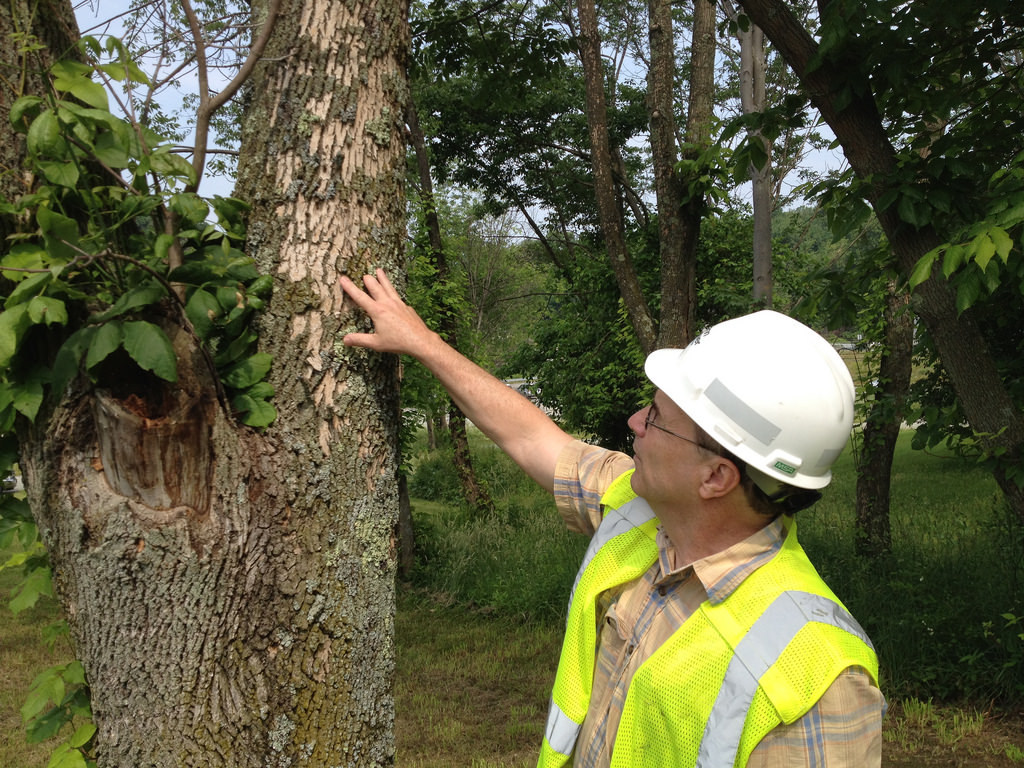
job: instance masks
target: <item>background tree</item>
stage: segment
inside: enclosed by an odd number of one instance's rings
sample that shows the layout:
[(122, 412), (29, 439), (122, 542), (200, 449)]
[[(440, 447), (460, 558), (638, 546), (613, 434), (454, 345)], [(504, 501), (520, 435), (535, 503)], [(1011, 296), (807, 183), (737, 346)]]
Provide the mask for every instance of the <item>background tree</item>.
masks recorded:
[[(1018, 225), (1015, 215), (993, 223), (992, 177), (1007, 167), (1017, 168), (1020, 149), (1020, 111), (1015, 88), (1024, 25), (1019, 8), (1006, 2), (961, 4), (939, 10), (924, 3), (850, 3), (840, 0), (823, 3), (818, 42), (799, 24), (788, 4), (777, 0), (742, 0), (741, 5), (785, 57), (834, 132), (858, 178), (857, 193), (870, 203), (889, 241), (901, 278), (916, 282), (911, 304), (938, 352), (983, 451), (993, 459), (995, 476), (1015, 513), (1024, 520), (1021, 450), (1024, 439), (1024, 413), (1001, 372), (1002, 364), (973, 304), (995, 291), (984, 289), (986, 274), (996, 283), (1016, 272), (1020, 256), (1011, 239), (991, 234)], [(979, 222), (987, 222), (974, 247), (958, 251), (942, 265), (935, 256), (946, 242), (957, 241)], [(931, 148), (925, 156), (917, 151), (922, 145)]]
[[(64, 67), (38, 97), (19, 103), (13, 122), (27, 132), (34, 195), (4, 213), (34, 212), (27, 232), (3, 257), (5, 313), (2, 431), (17, 430), (28, 497), (53, 563), (54, 580), (92, 696), (96, 751), (106, 765), (332, 765), (342, 753), (361, 765), (390, 765), (394, 754), (391, 696), (394, 548), (397, 409), (394, 360), (345, 354), (337, 338), (360, 321), (344, 306), (336, 277), (381, 265), (401, 274), (403, 225), (401, 116), (405, 100), (406, 8), (400, 3), (285, 3), (252, 87), (239, 188), (254, 203), (246, 235), (239, 201), (213, 201), (220, 224), (209, 224), (210, 206), (189, 191), (201, 175), (152, 131), (104, 112), (88, 70)], [(267, 288), (237, 247), (242, 238), (276, 288), (261, 322), (258, 354), (248, 322)], [(118, 47), (89, 50), (115, 54), (99, 71), (143, 82)], [(240, 424), (267, 424), (265, 372), (277, 393), (278, 417), (264, 432)], [(182, 266), (172, 272), (174, 247), (180, 247)], [(255, 9), (258, 20), (272, 15), (266, 6)]]
[[(723, 77), (729, 85), (726, 92), (732, 97), (720, 105), (731, 118), (722, 136), (723, 141), (730, 141), (735, 132), (742, 127), (746, 135), (733, 150), (737, 176), (742, 172), (750, 181), (750, 201), (754, 226), (752, 246), (754, 280), (753, 305), (771, 308), (773, 289), (772, 250), (773, 226), (777, 212), (795, 201), (797, 186), (791, 180), (795, 174), (814, 177), (820, 172), (807, 165), (807, 155), (827, 145), (815, 128), (819, 118), (807, 106), (796, 79), (780, 56), (767, 45), (762, 30), (740, 11), (731, 0), (721, 0), (726, 22), (723, 26), (736, 40), (723, 40), (723, 55), (733, 63), (725, 68)], [(795, 4), (795, 11), (804, 20), (809, 14), (806, 2)], [(787, 120), (772, 119), (784, 104), (791, 111)]]
[[(406, 109), (406, 122), (418, 183), (418, 199), (422, 211), (426, 242), (422, 244), (422, 249), (436, 282), (432, 295), (438, 304), (438, 317), (437, 330), (450, 345), (461, 351), (464, 347), (460, 328), (463, 324), (460, 314), (460, 302), (452, 280), (449, 259), (441, 229), (428, 152), (415, 104), (411, 100)], [(473, 468), (465, 415), (450, 397), (444, 392), (447, 414), (446, 423), (456, 467), (466, 502), (472, 507), (482, 512), (493, 511), (493, 502), (487, 489), (479, 480)]]

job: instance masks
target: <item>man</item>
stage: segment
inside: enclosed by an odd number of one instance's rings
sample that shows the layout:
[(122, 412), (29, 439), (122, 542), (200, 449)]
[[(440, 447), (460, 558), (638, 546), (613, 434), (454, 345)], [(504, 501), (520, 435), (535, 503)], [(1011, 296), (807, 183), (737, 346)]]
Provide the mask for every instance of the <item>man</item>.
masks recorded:
[(633, 458), (575, 441), (535, 406), (445, 344), (403, 301), (382, 271), (364, 278), (365, 292), (343, 277), (342, 288), (374, 322), (374, 333), (348, 333), (344, 344), (414, 356), (440, 380), (466, 415), (554, 497), (569, 526), (593, 536), (574, 588), (540, 761), (540, 766), (631, 766), (863, 767), (880, 765), (881, 721), (886, 703), (877, 686), (877, 659), (866, 635), (817, 575), (798, 544), (792, 513), (813, 503), (830, 480), (830, 465), (842, 450), (852, 425), (853, 383), (836, 351), (808, 327), (775, 312), (761, 312), (714, 326), (684, 350), (659, 350), (648, 357), (644, 370), (657, 389), (651, 403), (628, 419), (635, 436)]

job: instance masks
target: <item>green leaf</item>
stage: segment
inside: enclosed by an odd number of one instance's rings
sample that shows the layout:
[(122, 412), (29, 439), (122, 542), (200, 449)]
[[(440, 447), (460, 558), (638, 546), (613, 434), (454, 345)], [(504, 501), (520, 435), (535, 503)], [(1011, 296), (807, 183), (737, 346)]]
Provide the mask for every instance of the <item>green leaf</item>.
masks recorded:
[(257, 338), (257, 333), (250, 328), (244, 327), (238, 335), (228, 343), (218, 347), (215, 357), (215, 363), (219, 369), (229, 366), (248, 354)]
[(135, 286), (126, 292), (107, 310), (97, 315), (93, 315), (89, 320), (93, 323), (102, 323), (137, 309), (158, 303), (167, 295), (167, 291), (163, 284), (154, 279)]
[(101, 362), (122, 345), (124, 337), (122, 326), (118, 321), (110, 321), (100, 326), (93, 335), (89, 343), (85, 362), (86, 368), (90, 370)]
[(251, 259), (242, 255), (240, 251), (232, 249), (230, 254), (235, 256), (229, 265), (226, 274), (233, 279), (244, 283), (255, 280), (261, 276)]
[(250, 208), (249, 204), (241, 200), (230, 197), (215, 196), (209, 201), (225, 230), (233, 234), (244, 235), (245, 229), (245, 217)]
[(24, 133), (31, 122), (30, 118), (32, 113), (43, 103), (42, 97), (34, 96), (23, 96), (15, 101), (11, 108), (9, 118), (11, 123), (17, 131)]
[(54, 76), (53, 85), (56, 90), (70, 94), (94, 108), (106, 110), (109, 105), (106, 91), (102, 85), (91, 80), (92, 69), (86, 65), (71, 61), (65, 60), (58, 62), (51, 67), (51, 72)]
[(167, 381), (173, 382), (177, 380), (176, 357), (172, 344), (164, 331), (154, 324), (144, 321), (133, 321), (123, 324), (124, 338), (123, 346), (133, 360), (142, 368)]
[(64, 637), (68, 637), (70, 633), (70, 628), (65, 620), (60, 620), (43, 628), (42, 634), (44, 642), (51, 648), (58, 639)]
[(21, 341), (26, 331), (31, 325), (30, 319), (28, 315), (28, 305), (23, 303), (7, 309), (0, 314), (0, 368), (6, 368), (14, 356)]
[(996, 253), (996, 245), (987, 232), (982, 232), (971, 242), (972, 257), (983, 272), (987, 267), (989, 262)]
[(35, 719), (26, 726), (26, 740), (30, 743), (41, 743), (55, 737), (69, 720), (67, 713), (61, 707), (54, 707)]
[(94, 153), (97, 159), (104, 164), (115, 169), (123, 168), (129, 165), (131, 159), (126, 147), (123, 146), (116, 134), (111, 130), (98, 135), (94, 147)]
[[(171, 248), (175, 241), (174, 236), (166, 233), (161, 233), (156, 238), (154, 242), (154, 254), (156, 258), (162, 261), (166, 261), (168, 257)], [(174, 280), (173, 276), (171, 279)]]
[(1009, 255), (1013, 247), (1013, 241), (1005, 229), (994, 225), (989, 232), (990, 236), (996, 247), (996, 252), (1005, 265), (1008, 261)]
[(248, 388), (244, 393), (256, 399), (267, 399), (273, 396), (275, 392), (274, 388), (269, 382), (261, 381)]
[(65, 699), (65, 703), (73, 717), (77, 717), (91, 719), (92, 713), (88, 687), (83, 685), (77, 687), (71, 695)]
[(96, 326), (88, 326), (73, 333), (62, 345), (56, 356), (53, 368), (51, 390), (53, 398), (61, 398), (69, 382), (77, 375), (82, 357), (89, 348), (93, 336), (97, 331)]
[(24, 525), (32, 523), (32, 509), (29, 505), (28, 501), (11, 496), (4, 499), (3, 507), (0, 510), (0, 516), (5, 520), (11, 520)]
[(32, 121), (27, 134), (27, 148), (30, 154), (55, 156), (64, 154), (67, 148), (66, 142), (61, 134), (61, 129), (55, 112), (48, 110), (41, 113)]
[(37, 166), (49, 182), (55, 185), (72, 189), (76, 187), (80, 178), (80, 173), (78, 167), (75, 163), (59, 160), (57, 161), (38, 161)]
[(53, 597), (51, 570), (47, 567), (33, 569), (21, 583), (15, 596), (9, 601), (9, 609), (16, 615), (22, 611), (34, 606), (41, 596)]
[(23, 721), (28, 722), (44, 712), (51, 702), (59, 702), (63, 700), (65, 693), (65, 685), (60, 673), (63, 671), (63, 665), (58, 665), (44, 670), (37, 675), (29, 687), (29, 692), (20, 710)]
[(248, 395), (242, 394), (232, 399), (232, 405), (241, 416), (242, 423), (253, 427), (265, 427), (270, 425), (276, 417), (277, 413), (273, 405), (264, 400), (253, 398)]
[(945, 277), (948, 278), (958, 269), (962, 266), (965, 260), (965, 250), (963, 246), (957, 245), (951, 245), (946, 249), (943, 260), (942, 270)]
[(938, 254), (938, 249), (935, 249), (921, 257), (915, 266), (909, 278), (909, 284), (911, 288), (918, 286), (930, 277), (936, 259)]
[(34, 378), (21, 386), (13, 387), (13, 399), (12, 404), (14, 408), (28, 419), (33, 422), (43, 401), (44, 391), (42, 382)]
[[(183, 221), (194, 224), (198, 224), (205, 221), (210, 209), (205, 200), (193, 193), (179, 193), (171, 196), (169, 204), (172, 210), (181, 217)], [(186, 162), (183, 158), (177, 157), (182, 162)]]
[(271, 294), (274, 282), (272, 275), (260, 275), (247, 286), (247, 293), (265, 299)]
[(235, 389), (244, 389), (252, 386), (263, 379), (270, 370), (273, 360), (272, 356), (266, 353), (257, 353), (252, 356), (241, 361), (226, 371), (221, 378), (225, 385)]
[(185, 311), (188, 318), (200, 339), (206, 340), (210, 338), (211, 332), (214, 326), (214, 319), (222, 313), (220, 306), (215, 297), (206, 290), (200, 288), (195, 290), (186, 304)]
[(21, 281), (9, 295), (5, 303), (5, 307), (8, 308), (21, 303), (27, 302), (38, 296), (42, 291), (53, 279), (53, 275), (48, 271), (42, 273), (34, 274)]
[(85, 685), (85, 674), (83, 665), (80, 661), (76, 660), (66, 664), (61, 674), (65, 682), (70, 684)]
[(46, 269), (46, 262), (47, 254), (45, 250), (35, 243), (23, 243), (13, 246), (7, 254), (0, 261), (0, 269), (4, 278), (16, 282), (31, 279), (31, 273), (17, 270), (41, 270)]
[(55, 257), (70, 260), (77, 255), (73, 245), (77, 245), (79, 239), (77, 223), (72, 219), (41, 205), (37, 210), (36, 217), (44, 236), (45, 248), (51, 258)]
[(69, 743), (64, 743), (58, 745), (48, 762), (46, 768), (88, 768), (88, 764), (80, 751)]
[(190, 285), (201, 285), (207, 282), (216, 280), (223, 275), (223, 270), (219, 270), (216, 265), (205, 259), (188, 261), (179, 267), (175, 268), (168, 276), (169, 280)]
[[(193, 185), (196, 181), (196, 171), (192, 164), (182, 157), (168, 150), (161, 151), (159, 150), (150, 155), (150, 165), (153, 171), (165, 176), (182, 179)], [(196, 221), (194, 218), (189, 220)], [(203, 206), (206, 209), (205, 202)]]
[(898, 214), (901, 219), (919, 228), (927, 224), (929, 220), (927, 216), (923, 214), (921, 209), (912, 198), (910, 195), (904, 192), (900, 195), (897, 207)]
[(84, 746), (92, 739), (96, 732), (96, 726), (92, 723), (85, 723), (79, 727), (67, 742), (70, 747), (75, 748), (79, 748)]
[(220, 306), (224, 312), (230, 312), (239, 307), (244, 306), (242, 299), (242, 294), (237, 286), (219, 286), (216, 290), (216, 298)]
[(64, 302), (54, 297), (42, 296), (35, 296), (28, 303), (29, 316), (33, 323), (51, 325), (55, 323), (65, 325), (68, 320), (67, 310)]
[(962, 314), (968, 308), (973, 305), (980, 295), (982, 290), (981, 274), (976, 270), (970, 269), (965, 272), (964, 278), (960, 283), (957, 290), (956, 302), (956, 306), (958, 314)]

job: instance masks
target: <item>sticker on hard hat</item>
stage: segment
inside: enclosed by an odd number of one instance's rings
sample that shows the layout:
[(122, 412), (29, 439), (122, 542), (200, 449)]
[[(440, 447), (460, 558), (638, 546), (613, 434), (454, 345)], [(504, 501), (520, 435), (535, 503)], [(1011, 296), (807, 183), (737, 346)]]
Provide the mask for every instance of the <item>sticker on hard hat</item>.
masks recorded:
[(783, 473), (790, 475), (794, 475), (797, 469), (781, 461), (775, 461), (774, 468)]

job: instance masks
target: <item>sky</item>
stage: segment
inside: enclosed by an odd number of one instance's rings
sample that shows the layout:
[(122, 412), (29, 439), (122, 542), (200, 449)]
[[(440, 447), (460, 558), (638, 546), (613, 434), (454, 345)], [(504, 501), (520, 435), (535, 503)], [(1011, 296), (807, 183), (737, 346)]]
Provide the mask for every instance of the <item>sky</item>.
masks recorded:
[[(74, 7), (82, 34), (101, 36), (107, 34), (123, 37), (126, 32), (123, 18), (128, 11), (131, 0), (82, 0)], [(841, 168), (846, 162), (840, 149), (832, 150), (815, 150), (806, 158), (806, 166), (815, 170), (823, 171)], [(161, 95), (161, 101), (169, 111), (181, 108), (183, 94), (197, 91), (198, 82), (194, 72), (180, 76), (181, 90), (168, 90)], [(199, 192), (205, 196), (220, 195), (228, 196), (233, 192), (233, 179), (214, 177), (205, 173)], [(736, 191), (741, 199), (749, 200), (749, 184), (745, 184)], [(800, 181), (794, 174), (787, 182), (790, 186)], [(828, 126), (822, 126), (821, 131), (825, 136), (830, 136)], [(193, 139), (189, 135), (185, 144)], [(156, 0), (159, 4), (165, 0)]]
[[(81, 34), (99, 37), (110, 35), (123, 38), (127, 32), (125, 17), (129, 10), (129, 0), (83, 0), (74, 5), (76, 16)], [(198, 79), (194, 73), (183, 73), (179, 78), (181, 88), (164, 90), (159, 98), (167, 111), (176, 110), (182, 108), (182, 98), (185, 93), (195, 93), (198, 89)], [(215, 195), (230, 196), (234, 185), (233, 180), (221, 177), (215, 177), (206, 172), (201, 182), (199, 192), (202, 196), (211, 197)], [(194, 135), (190, 134), (182, 143), (187, 144), (194, 140)], [(150, 72), (150, 67), (143, 66), (144, 71)]]

